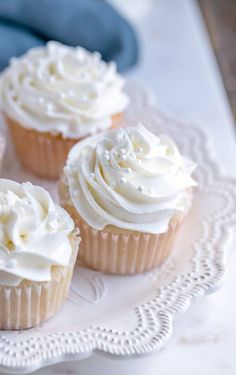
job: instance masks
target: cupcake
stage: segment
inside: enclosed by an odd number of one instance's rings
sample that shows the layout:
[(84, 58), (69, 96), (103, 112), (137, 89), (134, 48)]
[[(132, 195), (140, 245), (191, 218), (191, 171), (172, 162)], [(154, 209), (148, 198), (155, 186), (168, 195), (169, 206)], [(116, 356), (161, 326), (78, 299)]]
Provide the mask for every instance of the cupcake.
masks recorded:
[(90, 137), (74, 146), (69, 153), (67, 163), (59, 184), (59, 192), (61, 203), (71, 215), (75, 223), (79, 227), (82, 239), (79, 260), (86, 267), (112, 274), (134, 274), (150, 270), (160, 265), (170, 254), (176, 233), (192, 204), (192, 191), (196, 184), (191, 175), (197, 165), (181, 155), (176, 145), (169, 137), (162, 135), (158, 137), (146, 129), (141, 123), (136, 127), (122, 128), (110, 131)]
[(5, 179), (0, 179), (0, 311), (0, 329), (24, 329), (34, 326), (51, 317), (58, 311), (67, 295), (79, 246), (79, 231), (75, 230), (73, 221), (65, 210), (53, 202), (48, 192), (41, 187), (35, 186), (28, 182), (21, 184)]
[(123, 90), (124, 80), (117, 72), (115, 63), (105, 63), (97, 52), (91, 53), (80, 47), (73, 48), (51, 41), (46, 46), (33, 48), (22, 57), (12, 59), (9, 66), (2, 74), (0, 86), (2, 111), (9, 127), (18, 157), (24, 167), (41, 177), (54, 179), (58, 177), (65, 163), (68, 152), (75, 143), (89, 135), (118, 126), (121, 120), (122, 114), (128, 102), (128, 98)]

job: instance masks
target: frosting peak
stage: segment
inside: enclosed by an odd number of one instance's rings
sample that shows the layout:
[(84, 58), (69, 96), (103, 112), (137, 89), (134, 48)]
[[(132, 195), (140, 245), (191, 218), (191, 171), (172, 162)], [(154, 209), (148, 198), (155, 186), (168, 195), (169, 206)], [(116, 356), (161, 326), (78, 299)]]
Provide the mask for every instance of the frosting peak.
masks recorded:
[(88, 138), (73, 147), (69, 154), (65, 172), (69, 188), (71, 199), (80, 216), (92, 227), (99, 230), (103, 229), (108, 225), (113, 225), (122, 228), (137, 231), (153, 233), (164, 233), (168, 228), (169, 222), (173, 217), (186, 211), (191, 205), (188, 189), (197, 185), (191, 176), (197, 165), (181, 155), (176, 145), (169, 137), (162, 135), (158, 137), (146, 129), (143, 125), (139, 123), (138, 127), (133, 127), (111, 131)]
[(71, 254), (71, 245), (68, 237), (74, 227), (72, 220), (68, 214), (60, 207), (53, 202), (48, 192), (41, 187), (35, 186), (28, 182), (21, 184), (8, 180), (0, 179), (0, 285), (19, 285), (23, 279), (34, 281), (49, 281), (51, 278), (51, 266), (55, 265), (68, 266)]
[(49, 132), (53, 134), (60, 134), (67, 138), (79, 138), (107, 128), (111, 125), (111, 116), (122, 112), (126, 107), (128, 100), (126, 95), (123, 91), (124, 82), (121, 76), (117, 73), (115, 63), (105, 63), (98, 52), (91, 53), (80, 47), (71, 47), (51, 41), (44, 47), (37, 47), (30, 50), (22, 57), (12, 59), (9, 66), (2, 75), (1, 82), (1, 94), (4, 112), (27, 128), (43, 132)]

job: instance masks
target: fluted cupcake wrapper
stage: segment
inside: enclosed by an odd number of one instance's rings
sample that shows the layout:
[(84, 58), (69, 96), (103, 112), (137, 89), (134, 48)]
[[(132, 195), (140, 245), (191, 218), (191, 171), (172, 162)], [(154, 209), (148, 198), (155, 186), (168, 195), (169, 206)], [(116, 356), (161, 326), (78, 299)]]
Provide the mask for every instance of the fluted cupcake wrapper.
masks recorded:
[[(67, 139), (60, 136), (54, 136), (49, 133), (45, 133), (25, 128), (9, 117), (5, 116), (6, 123), (8, 124), (17, 155), (22, 165), (33, 173), (43, 178), (56, 179), (59, 177), (67, 158), (68, 153), (74, 144), (75, 144), (82, 139)], [(113, 116), (113, 127), (117, 127), (121, 119), (122, 114)]]
[(52, 279), (48, 282), (32, 282), (24, 280), (19, 286), (0, 286), (0, 329), (16, 329), (24, 329), (32, 327), (52, 317), (60, 308), (64, 300), (67, 296), (78, 251), (79, 243), (79, 236), (78, 231), (74, 231), (71, 239), (73, 247), (71, 258), (68, 267), (55, 266), (52, 270)]
[[(78, 262), (83, 266), (107, 273), (121, 275), (130, 275), (148, 271), (157, 267), (163, 263), (169, 256), (173, 247), (173, 241), (179, 228), (187, 213), (187, 212), (178, 215), (170, 221), (168, 230), (164, 233), (160, 234), (136, 232), (112, 227), (102, 230), (97, 230), (88, 225), (80, 216), (70, 200), (70, 194), (65, 175), (62, 173), (58, 186), (58, 191), (61, 205), (68, 211), (80, 231), (81, 239), (80, 250), (78, 258)], [(189, 190), (189, 196), (192, 197), (192, 192)]]
[(121, 233), (114, 233), (111, 231), (100, 231), (93, 229), (85, 223), (81, 221), (77, 223), (80, 229), (82, 239), (80, 252), (78, 260), (81, 265), (97, 270), (112, 274), (126, 275), (135, 274), (147, 271), (157, 267), (163, 263), (167, 258), (172, 250), (173, 240), (180, 223), (172, 224), (167, 232), (163, 234), (155, 234), (131, 232), (127, 234)]

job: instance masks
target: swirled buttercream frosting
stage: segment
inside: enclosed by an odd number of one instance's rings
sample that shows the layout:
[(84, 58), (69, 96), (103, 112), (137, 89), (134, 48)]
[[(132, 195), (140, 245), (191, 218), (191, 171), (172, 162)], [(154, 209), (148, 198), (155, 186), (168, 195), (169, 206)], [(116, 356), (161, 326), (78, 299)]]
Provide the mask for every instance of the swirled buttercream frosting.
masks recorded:
[(185, 213), (191, 207), (191, 201), (189, 189), (197, 185), (191, 176), (196, 167), (195, 163), (181, 155), (175, 143), (168, 137), (164, 135), (156, 136), (146, 129), (141, 123), (138, 126), (113, 130), (88, 138), (74, 146), (70, 151), (65, 169), (65, 180), (68, 186), (71, 202), (83, 220), (95, 229), (101, 230), (110, 225), (120, 228), (136, 231), (151, 233), (162, 233), (167, 231), (170, 222), (176, 215)]
[(3, 72), (0, 83), (2, 107), (6, 114), (25, 127), (42, 132), (49, 132), (53, 134), (59, 134), (66, 138), (79, 138), (109, 128), (112, 122), (112, 116), (123, 111), (129, 101), (123, 90), (124, 82), (123, 78), (117, 73), (115, 62), (105, 63), (98, 52), (91, 53), (80, 47), (71, 47), (52, 41), (45, 46), (34, 48), (21, 57), (12, 59), (8, 68)]
[(51, 281), (51, 266), (68, 266), (71, 255), (72, 249), (70, 241), (68, 237), (74, 227), (73, 221), (65, 210), (58, 205), (54, 204), (48, 192), (44, 189), (38, 186), (34, 186), (29, 182), (21, 184), (5, 179), (0, 179), (0, 285), (18, 286), (22, 280), (27, 280), (39, 282)]

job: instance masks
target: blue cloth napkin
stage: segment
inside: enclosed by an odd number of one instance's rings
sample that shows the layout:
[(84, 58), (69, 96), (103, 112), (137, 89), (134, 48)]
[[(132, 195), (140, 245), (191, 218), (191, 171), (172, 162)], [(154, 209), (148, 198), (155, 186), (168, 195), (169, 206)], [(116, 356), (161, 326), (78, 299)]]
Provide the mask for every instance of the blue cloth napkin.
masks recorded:
[(138, 44), (135, 32), (131, 26), (113, 7), (103, 0), (0, 0), (0, 70), (4, 68), (8, 63), (9, 59), (14, 56), (19, 56), (27, 51), (31, 47), (44, 44), (49, 40), (55, 40), (73, 46), (81, 46), (91, 51), (99, 51), (105, 61), (113, 60), (117, 62), (118, 69), (122, 71), (132, 66), (137, 62), (138, 54)]

